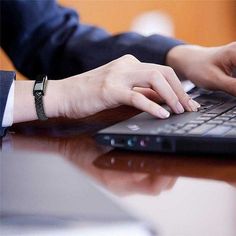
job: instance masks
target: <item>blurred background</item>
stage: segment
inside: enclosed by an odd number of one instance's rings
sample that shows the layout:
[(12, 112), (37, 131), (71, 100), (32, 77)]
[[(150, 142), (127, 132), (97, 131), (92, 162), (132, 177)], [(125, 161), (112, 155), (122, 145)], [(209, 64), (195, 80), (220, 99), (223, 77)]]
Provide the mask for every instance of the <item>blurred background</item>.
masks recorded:
[[(60, 4), (67, 7), (74, 8), (80, 15), (80, 22), (95, 25), (101, 27), (114, 34), (131, 30), (146, 35), (157, 33), (175, 37), (183, 40), (189, 43), (207, 46), (215, 46), (225, 44), (236, 40), (236, 0), (150, 0), (58, 0)], [(2, 50), (0, 50), (0, 69), (11, 70), (14, 68), (12, 64)], [(18, 73), (17, 76), (18, 80), (25, 78)]]

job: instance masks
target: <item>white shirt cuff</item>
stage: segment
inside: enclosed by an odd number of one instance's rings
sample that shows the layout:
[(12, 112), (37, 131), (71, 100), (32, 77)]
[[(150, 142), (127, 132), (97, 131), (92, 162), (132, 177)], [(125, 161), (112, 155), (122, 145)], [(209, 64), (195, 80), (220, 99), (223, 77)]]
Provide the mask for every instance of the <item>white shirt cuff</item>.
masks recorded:
[(7, 100), (4, 113), (3, 117), (2, 126), (3, 127), (8, 127), (12, 125), (13, 123), (13, 116), (14, 100), (14, 91), (15, 83), (14, 80), (11, 86), (9, 91)]

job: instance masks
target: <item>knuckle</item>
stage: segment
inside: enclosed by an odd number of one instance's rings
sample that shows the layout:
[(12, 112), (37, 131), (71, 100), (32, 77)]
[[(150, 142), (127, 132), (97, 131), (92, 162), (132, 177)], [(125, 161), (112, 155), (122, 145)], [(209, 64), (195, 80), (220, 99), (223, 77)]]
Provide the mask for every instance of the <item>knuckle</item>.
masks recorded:
[(167, 65), (164, 69), (164, 72), (168, 79), (172, 79), (177, 77), (176, 73), (175, 73), (174, 69), (168, 66)]
[(128, 54), (126, 55), (125, 55), (109, 63), (109, 67), (113, 69), (115, 68), (116, 69), (120, 67), (127, 67), (127, 64), (136, 63), (140, 61), (132, 55)]
[(132, 92), (130, 96), (130, 104), (134, 105), (137, 104), (137, 103), (139, 100), (141, 96), (141, 94), (134, 92)]
[(172, 67), (168, 66), (165, 66), (165, 69), (166, 73), (173, 74), (175, 74), (175, 72)]
[(134, 56), (130, 54), (127, 54), (121, 57), (120, 58), (121, 61), (128, 62), (139, 62), (139, 60)]
[(156, 83), (158, 78), (160, 80), (164, 79), (163, 78), (161, 75), (161, 73), (157, 70), (150, 70), (148, 74), (149, 81), (152, 83)]

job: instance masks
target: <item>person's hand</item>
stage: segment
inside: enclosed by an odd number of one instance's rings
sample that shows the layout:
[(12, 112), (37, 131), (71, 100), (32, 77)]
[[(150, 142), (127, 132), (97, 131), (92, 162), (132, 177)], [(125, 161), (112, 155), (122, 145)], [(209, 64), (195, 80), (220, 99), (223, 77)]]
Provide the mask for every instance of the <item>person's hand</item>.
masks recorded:
[(183, 45), (175, 47), (168, 52), (167, 57), (167, 64), (170, 66), (181, 76), (192, 81), (197, 86), (213, 90), (222, 90), (236, 96), (236, 79), (232, 76), (235, 75), (236, 63), (236, 42), (220, 47), (203, 47), (199, 46)]
[[(154, 64), (142, 63), (132, 56), (126, 55), (103, 66), (85, 73), (61, 80), (49, 80), (47, 84), (46, 92), (44, 96), (44, 107), (47, 117), (52, 117), (83, 118), (94, 114), (106, 109), (114, 108), (123, 105), (127, 105), (132, 106), (160, 118), (168, 118), (171, 113), (156, 103), (157, 100), (164, 102), (170, 107), (173, 112), (179, 114), (184, 112), (184, 110), (191, 111), (196, 111), (200, 105), (189, 97), (184, 91), (178, 78), (173, 69), (169, 67)], [(33, 88), (33, 81), (16, 81), (15, 85), (14, 122), (15, 123), (37, 119), (32, 92)]]
[(142, 63), (132, 56), (126, 55), (105, 65), (91, 71), (62, 80), (61, 81), (63, 89), (63, 100), (59, 101), (61, 104), (59, 113), (68, 118), (82, 118), (96, 113), (106, 109), (113, 108), (123, 105), (130, 105), (147, 112), (159, 118), (166, 118), (169, 116), (169, 112), (153, 101), (149, 99), (149, 95), (157, 95), (157, 97), (161, 97), (165, 102), (175, 113), (179, 114), (184, 112), (184, 109), (188, 111), (196, 111), (200, 105), (191, 99), (189, 97), (184, 91), (178, 78), (171, 67), (162, 66), (154, 64)]

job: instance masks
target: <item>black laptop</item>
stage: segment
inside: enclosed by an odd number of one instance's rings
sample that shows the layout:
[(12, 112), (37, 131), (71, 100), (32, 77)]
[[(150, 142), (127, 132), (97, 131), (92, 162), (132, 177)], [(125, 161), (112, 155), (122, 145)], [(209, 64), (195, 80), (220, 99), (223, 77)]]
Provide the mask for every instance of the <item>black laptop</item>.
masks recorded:
[(198, 112), (188, 112), (178, 115), (172, 114), (169, 118), (164, 120), (154, 117), (149, 114), (144, 112), (125, 121), (116, 124), (102, 130), (97, 133), (96, 138), (100, 143), (114, 147), (119, 148), (138, 151), (146, 151), (178, 153), (186, 152), (197, 153), (207, 153), (236, 154), (236, 97), (231, 96), (223, 92), (214, 92), (194, 87), (189, 93), (189, 95), (202, 105)]

